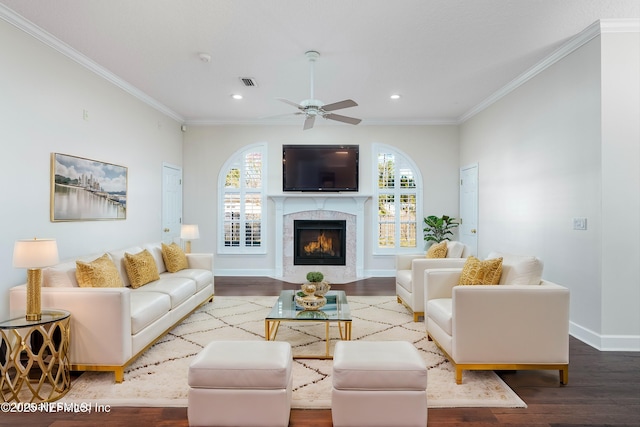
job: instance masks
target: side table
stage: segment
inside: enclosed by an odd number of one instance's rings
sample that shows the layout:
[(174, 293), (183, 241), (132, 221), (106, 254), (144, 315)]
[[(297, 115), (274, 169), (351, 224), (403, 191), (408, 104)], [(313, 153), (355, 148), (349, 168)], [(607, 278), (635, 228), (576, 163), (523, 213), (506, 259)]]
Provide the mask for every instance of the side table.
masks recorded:
[(63, 310), (43, 310), (41, 320), (26, 320), (24, 313), (19, 315), (14, 312), (11, 319), (0, 322), (0, 386), (3, 402), (45, 402), (54, 401), (64, 396), (71, 387), (70, 366), (68, 355), (70, 332), (70, 313)]

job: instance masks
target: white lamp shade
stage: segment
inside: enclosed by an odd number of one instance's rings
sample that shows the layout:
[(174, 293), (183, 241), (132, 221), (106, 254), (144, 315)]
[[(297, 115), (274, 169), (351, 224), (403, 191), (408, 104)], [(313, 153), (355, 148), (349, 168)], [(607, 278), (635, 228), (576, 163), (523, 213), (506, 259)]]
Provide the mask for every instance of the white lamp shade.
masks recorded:
[(55, 239), (28, 239), (15, 241), (13, 256), (13, 266), (16, 268), (41, 268), (57, 264), (59, 260), (57, 244)]
[(192, 224), (183, 224), (181, 227), (181, 233), (180, 235), (181, 239), (187, 240), (198, 239), (199, 237), (199, 230), (198, 225)]

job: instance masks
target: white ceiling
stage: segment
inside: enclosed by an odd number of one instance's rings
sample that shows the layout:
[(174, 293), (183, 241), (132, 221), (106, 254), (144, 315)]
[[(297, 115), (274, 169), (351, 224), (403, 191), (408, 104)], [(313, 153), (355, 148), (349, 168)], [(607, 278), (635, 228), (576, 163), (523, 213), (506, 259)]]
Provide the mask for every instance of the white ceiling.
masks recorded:
[[(315, 97), (328, 104), (350, 98), (360, 105), (337, 113), (362, 118), (364, 123), (454, 123), (500, 89), (537, 64), (598, 19), (640, 18), (640, 0), (215, 0), (0, 0), (5, 5), (4, 16), (15, 12), (152, 99), (178, 119), (187, 123), (280, 123), (284, 120), (264, 117), (294, 112), (296, 108), (276, 100), (279, 96), (299, 103), (310, 96), (309, 65), (304, 53), (310, 49), (321, 52), (315, 67)], [(245, 87), (239, 78), (254, 77), (258, 87)], [(209, 64), (198, 58), (202, 51), (212, 56)], [(245, 96), (240, 102), (231, 98), (235, 92)], [(402, 94), (398, 101), (388, 99), (392, 93)], [(298, 124), (304, 120), (298, 116), (288, 116)]]

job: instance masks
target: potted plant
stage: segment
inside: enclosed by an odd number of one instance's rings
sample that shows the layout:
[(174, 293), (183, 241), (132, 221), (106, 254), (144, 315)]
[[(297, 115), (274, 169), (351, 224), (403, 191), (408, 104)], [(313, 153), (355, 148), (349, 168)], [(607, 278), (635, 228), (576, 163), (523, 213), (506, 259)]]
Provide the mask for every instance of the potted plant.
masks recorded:
[(311, 282), (312, 283), (321, 282), (324, 278), (323, 274), (324, 273), (311, 271), (307, 273), (306, 277), (307, 281)]
[(424, 222), (425, 226), (423, 230), (424, 232), (424, 240), (428, 243), (430, 242), (439, 243), (445, 240), (448, 240), (448, 236), (452, 236), (453, 234), (452, 230), (456, 228), (459, 224), (456, 219), (445, 215), (441, 217), (431, 215), (424, 218)]
[(323, 273), (315, 271), (307, 273), (306, 278), (309, 283), (315, 285), (315, 296), (323, 296), (329, 291), (330, 287), (329, 283), (325, 282)]

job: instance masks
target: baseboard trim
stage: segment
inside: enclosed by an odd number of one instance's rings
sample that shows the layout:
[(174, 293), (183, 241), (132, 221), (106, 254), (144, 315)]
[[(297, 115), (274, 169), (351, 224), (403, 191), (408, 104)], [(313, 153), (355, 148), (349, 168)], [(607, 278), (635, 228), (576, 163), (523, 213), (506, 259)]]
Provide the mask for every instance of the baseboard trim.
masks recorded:
[(234, 269), (219, 269), (215, 268), (214, 271), (215, 276), (234, 276), (261, 277), (275, 277), (275, 269), (240, 269), (242, 270)]
[(570, 322), (570, 335), (591, 346), (601, 351), (640, 351), (640, 335), (603, 335), (577, 324), (574, 322)]

